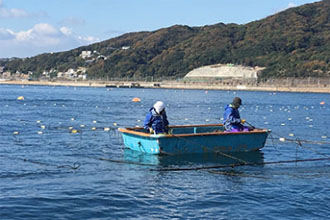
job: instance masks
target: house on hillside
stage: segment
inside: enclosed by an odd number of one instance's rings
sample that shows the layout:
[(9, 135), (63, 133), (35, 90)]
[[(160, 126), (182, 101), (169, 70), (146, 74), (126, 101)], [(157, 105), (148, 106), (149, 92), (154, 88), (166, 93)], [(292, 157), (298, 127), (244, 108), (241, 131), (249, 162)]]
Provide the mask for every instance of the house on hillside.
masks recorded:
[(7, 71), (2, 73), (2, 78), (7, 79), (9, 79), (11, 76), (11, 72)]
[(82, 51), (80, 55), (81, 58), (84, 59), (90, 58), (92, 55), (92, 51)]

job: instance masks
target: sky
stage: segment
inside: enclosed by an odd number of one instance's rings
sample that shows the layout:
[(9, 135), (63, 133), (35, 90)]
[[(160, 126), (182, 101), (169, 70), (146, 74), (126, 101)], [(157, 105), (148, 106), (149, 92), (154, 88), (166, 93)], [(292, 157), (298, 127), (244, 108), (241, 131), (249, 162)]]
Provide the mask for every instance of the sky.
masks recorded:
[(21, 57), (29, 57), (44, 53), (64, 51), (116, 37), (129, 32), (152, 31), (178, 24), (180, 25), (197, 26), (211, 25), (222, 22), (226, 24), (231, 23), (244, 24), (264, 18), (289, 8), (309, 3), (318, 2), (316, 0), (204, 0), (0, 0), (0, 58)]

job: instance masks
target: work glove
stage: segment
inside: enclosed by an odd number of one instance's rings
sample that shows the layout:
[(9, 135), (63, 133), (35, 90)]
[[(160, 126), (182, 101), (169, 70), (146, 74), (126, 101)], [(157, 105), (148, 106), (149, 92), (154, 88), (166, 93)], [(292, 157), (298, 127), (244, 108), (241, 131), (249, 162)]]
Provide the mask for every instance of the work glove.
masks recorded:
[(150, 127), (149, 130), (150, 134), (154, 134), (154, 132), (153, 128)]
[(241, 119), (241, 123), (243, 124), (247, 121), (245, 119)]

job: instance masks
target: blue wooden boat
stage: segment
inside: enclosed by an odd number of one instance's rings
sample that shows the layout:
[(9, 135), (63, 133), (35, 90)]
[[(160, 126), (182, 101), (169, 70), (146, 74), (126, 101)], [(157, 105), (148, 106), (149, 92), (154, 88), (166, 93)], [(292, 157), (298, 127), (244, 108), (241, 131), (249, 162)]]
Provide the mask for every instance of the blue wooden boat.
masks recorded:
[(225, 132), (222, 124), (210, 124), (206, 125), (190, 125), (170, 126), (170, 134), (162, 135), (164, 134), (150, 134), (141, 127), (123, 128), (117, 129), (122, 133), (124, 144), (127, 148), (149, 154), (164, 154), (175, 155), (179, 154), (202, 153), (233, 152), (246, 152), (258, 150), (264, 147), (268, 134), (268, 130), (264, 129), (255, 129), (251, 131), (233, 132)]

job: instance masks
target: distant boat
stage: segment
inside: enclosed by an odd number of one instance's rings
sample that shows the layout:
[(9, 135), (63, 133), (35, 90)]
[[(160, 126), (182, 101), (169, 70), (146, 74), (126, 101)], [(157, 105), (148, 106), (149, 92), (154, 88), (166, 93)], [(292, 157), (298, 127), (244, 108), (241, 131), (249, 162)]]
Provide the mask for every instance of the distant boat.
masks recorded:
[(173, 155), (197, 153), (238, 152), (246, 152), (258, 150), (264, 147), (269, 131), (265, 129), (255, 129), (251, 131), (233, 132), (225, 132), (222, 124), (207, 124), (203, 125), (190, 125), (170, 126), (170, 134), (150, 134), (141, 127), (123, 128), (117, 129), (122, 133), (124, 144), (127, 148), (149, 154), (166, 154)]

